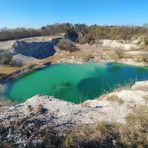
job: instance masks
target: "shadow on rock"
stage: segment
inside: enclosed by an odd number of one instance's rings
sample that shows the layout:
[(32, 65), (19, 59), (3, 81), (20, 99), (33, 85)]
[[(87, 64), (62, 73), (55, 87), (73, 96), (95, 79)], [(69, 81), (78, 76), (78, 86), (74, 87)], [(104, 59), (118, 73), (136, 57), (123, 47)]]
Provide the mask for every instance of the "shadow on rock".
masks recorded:
[(35, 58), (40, 59), (46, 58), (55, 54), (56, 50), (55, 51), (54, 47), (58, 42), (61, 38), (56, 38), (49, 41), (45, 42), (31, 42), (21, 41), (17, 41), (12, 45), (11, 49), (11, 53), (16, 54), (14, 55), (19, 54), (26, 56)]

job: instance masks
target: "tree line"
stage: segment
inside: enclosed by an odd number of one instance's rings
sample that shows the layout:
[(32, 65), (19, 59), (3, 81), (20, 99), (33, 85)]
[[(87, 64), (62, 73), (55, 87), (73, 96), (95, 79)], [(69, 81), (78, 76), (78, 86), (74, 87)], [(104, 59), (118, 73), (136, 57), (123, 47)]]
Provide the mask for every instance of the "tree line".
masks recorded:
[(74, 41), (82, 43), (92, 43), (96, 40), (105, 39), (127, 40), (130, 39), (135, 36), (148, 35), (148, 27), (140, 26), (105, 26), (93, 25), (89, 26), (85, 24), (77, 24), (64, 23), (60, 24), (56, 24), (44, 26), (38, 29), (28, 29), (24, 28), (8, 29), (6, 28), (0, 29), (0, 41), (5, 41), (9, 40), (18, 39), (29, 37), (41, 36), (56, 35), (60, 34), (61, 33), (65, 33), (65, 35), (66, 37), (71, 39)]

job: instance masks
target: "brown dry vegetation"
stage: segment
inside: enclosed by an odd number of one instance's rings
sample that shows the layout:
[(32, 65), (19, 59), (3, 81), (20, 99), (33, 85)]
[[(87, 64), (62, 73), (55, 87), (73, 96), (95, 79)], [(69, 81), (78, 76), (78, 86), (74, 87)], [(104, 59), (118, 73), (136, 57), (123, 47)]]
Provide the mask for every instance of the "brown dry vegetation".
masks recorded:
[(147, 35), (148, 31), (148, 29), (144, 27), (136, 26), (102, 26), (94, 25), (88, 26), (84, 24), (77, 24), (63, 23), (61, 24), (56, 24), (44, 26), (39, 29), (28, 29), (24, 28), (10, 29), (5, 28), (0, 30), (0, 41), (4, 41), (8, 40), (17, 39), (28, 37), (40, 36), (55, 35), (62, 33), (66, 33), (68, 37), (73, 38), (78, 37), (77, 41), (81, 43), (93, 43), (96, 41), (94, 40), (105, 39), (111, 39), (122, 40), (122, 39), (126, 40), (130, 39), (135, 36), (135, 37), (143, 35)]
[[(11, 106), (15, 104), (15, 103), (10, 100), (4, 98), (0, 96), (0, 108), (1, 110), (4, 106)], [(1, 107), (2, 105), (2, 108)]]
[(0, 76), (4, 76), (12, 73), (20, 69), (20, 67), (12, 67), (8, 66), (10, 67), (6, 66), (2, 66), (4, 67), (0, 67)]
[[(45, 116), (46, 110), (42, 106), (38, 106), (38, 116), (32, 113), (31, 116), (23, 117), (17, 119), (10, 122), (0, 122), (0, 134), (1, 138), (0, 139), (2, 147), (23, 147), (23, 144), (16, 143), (15, 140), (18, 140), (17, 137), (21, 132), (21, 137), (27, 137), (28, 141), (26, 147), (46, 147), (69, 148), (98, 148), (102, 147), (107, 148), (113, 148), (111, 147), (120, 148), (128, 147), (131, 148), (144, 148), (148, 146), (148, 106), (138, 106), (133, 109), (133, 113), (128, 115), (125, 120), (127, 121), (124, 124), (104, 121), (100, 122), (96, 125), (86, 125), (76, 126), (72, 127), (70, 131), (64, 131), (64, 136), (59, 136), (56, 130), (53, 129), (51, 125), (45, 122)], [(7, 136), (10, 132), (13, 137), (9, 138)], [(9, 143), (7, 140), (7, 137), (9, 139)], [(11, 120), (11, 115), (10, 118)]]
[(116, 95), (110, 95), (112, 96), (108, 96), (107, 100), (113, 102), (118, 102), (119, 104), (123, 104), (124, 102), (121, 98)]
[(65, 140), (65, 143), (66, 147), (87, 147), (91, 148), (106, 147), (119, 147), (117, 148), (124, 147), (138, 147), (143, 148), (148, 146), (148, 109), (146, 106), (142, 106), (135, 110), (133, 114), (128, 115), (126, 119), (126, 124), (104, 122), (100, 122), (96, 127), (88, 126), (74, 127), (71, 131), (67, 136)]
[(116, 48), (115, 53), (118, 57), (119, 58), (123, 58), (124, 56), (124, 51), (121, 49), (117, 49)]
[(145, 36), (144, 41), (145, 45), (148, 46), (148, 36)]
[(73, 42), (67, 39), (61, 39), (57, 45), (59, 49), (64, 50), (62, 51), (66, 51), (73, 52), (78, 51), (78, 47), (77, 49)]

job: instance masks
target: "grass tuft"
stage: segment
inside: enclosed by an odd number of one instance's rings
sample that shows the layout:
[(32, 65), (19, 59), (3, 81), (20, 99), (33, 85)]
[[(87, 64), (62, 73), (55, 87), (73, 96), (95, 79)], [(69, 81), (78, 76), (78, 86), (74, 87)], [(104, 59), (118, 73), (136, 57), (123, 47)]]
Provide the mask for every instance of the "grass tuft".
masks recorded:
[(118, 102), (119, 104), (123, 104), (124, 102), (119, 96), (115, 95), (110, 95), (112, 96), (108, 96), (107, 100), (114, 102)]
[(105, 121), (98, 123), (96, 127), (94, 126), (88, 126), (74, 127), (65, 139), (65, 146), (68, 147), (88, 147), (92, 148), (105, 147), (138, 147), (143, 148), (148, 146), (148, 107), (144, 106), (141, 106), (134, 110), (134, 114), (131, 114), (126, 117), (126, 124), (116, 123), (112, 123)]

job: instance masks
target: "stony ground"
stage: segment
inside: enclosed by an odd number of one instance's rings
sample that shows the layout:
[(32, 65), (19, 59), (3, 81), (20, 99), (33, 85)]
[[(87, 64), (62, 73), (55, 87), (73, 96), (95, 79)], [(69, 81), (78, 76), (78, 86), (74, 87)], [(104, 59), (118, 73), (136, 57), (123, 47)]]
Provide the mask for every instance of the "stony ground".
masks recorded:
[(130, 88), (124, 88), (120, 89), (108, 94), (106, 94), (95, 100), (90, 100), (78, 105), (68, 102), (61, 100), (56, 99), (52, 97), (39, 95), (33, 97), (27, 100), (25, 103), (16, 105), (11, 107), (6, 107), (1, 110), (0, 117), (0, 143), (6, 146), (7, 144), (12, 147), (19, 146), (24, 146), (31, 145), (35, 146), (43, 142), (43, 140), (47, 134), (51, 136), (56, 135), (56, 137), (63, 136), (74, 126), (87, 125), (95, 125), (102, 121), (106, 121), (120, 123), (125, 124), (125, 119), (128, 115), (133, 113), (138, 108), (143, 106), (147, 108), (148, 106), (147, 102), (148, 100), (148, 81), (144, 81), (142, 82), (138, 82)]

